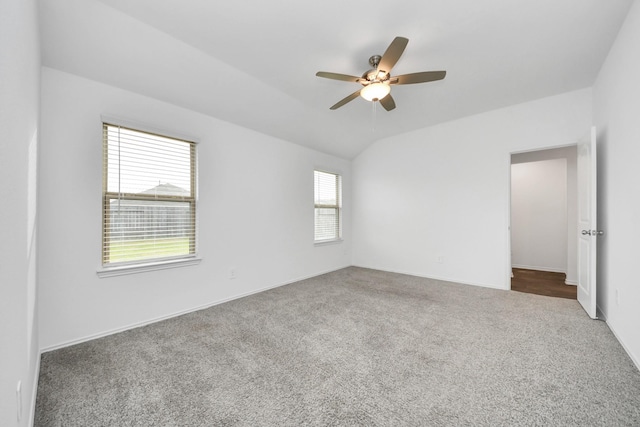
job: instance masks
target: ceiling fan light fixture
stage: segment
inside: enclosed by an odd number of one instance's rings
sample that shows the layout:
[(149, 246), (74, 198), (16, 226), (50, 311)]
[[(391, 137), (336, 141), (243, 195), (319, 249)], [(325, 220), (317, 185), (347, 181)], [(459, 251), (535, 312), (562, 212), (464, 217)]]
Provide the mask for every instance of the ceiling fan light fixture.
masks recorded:
[(391, 71), (402, 55), (409, 40), (404, 37), (395, 37), (383, 55), (374, 55), (369, 58), (369, 63), (372, 68), (364, 73), (361, 77), (336, 73), (320, 71), (315, 74), (319, 77), (361, 84), (363, 87), (342, 99), (332, 106), (329, 110), (335, 110), (354, 100), (360, 96), (366, 100), (372, 102), (379, 101), (381, 106), (387, 111), (395, 110), (396, 106), (395, 101), (390, 93), (390, 85), (405, 85), (430, 82), (444, 79), (447, 71), (427, 71), (396, 76), (391, 76)]
[(384, 83), (378, 82), (374, 82), (361, 89), (360, 94), (362, 97), (368, 101), (381, 100), (389, 94), (391, 89), (389, 85)]

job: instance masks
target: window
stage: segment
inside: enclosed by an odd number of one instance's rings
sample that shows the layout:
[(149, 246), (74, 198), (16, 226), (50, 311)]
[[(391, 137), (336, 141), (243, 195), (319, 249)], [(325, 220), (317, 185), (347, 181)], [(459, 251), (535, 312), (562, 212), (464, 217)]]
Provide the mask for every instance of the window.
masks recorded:
[(314, 174), (315, 210), (315, 242), (337, 240), (341, 238), (341, 176), (336, 174), (315, 170)]
[(111, 124), (103, 123), (103, 229), (102, 266), (108, 267), (194, 257), (196, 250), (196, 150), (195, 143), (144, 132)]

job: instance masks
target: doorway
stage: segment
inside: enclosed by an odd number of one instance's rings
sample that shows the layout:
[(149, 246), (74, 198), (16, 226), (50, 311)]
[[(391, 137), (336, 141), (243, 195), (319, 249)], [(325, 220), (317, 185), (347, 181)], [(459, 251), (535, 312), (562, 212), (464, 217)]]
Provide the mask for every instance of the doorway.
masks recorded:
[(560, 148), (511, 154), (511, 232), (510, 236), (512, 277), (511, 290), (558, 297), (576, 299), (577, 265), (577, 147), (574, 145)]

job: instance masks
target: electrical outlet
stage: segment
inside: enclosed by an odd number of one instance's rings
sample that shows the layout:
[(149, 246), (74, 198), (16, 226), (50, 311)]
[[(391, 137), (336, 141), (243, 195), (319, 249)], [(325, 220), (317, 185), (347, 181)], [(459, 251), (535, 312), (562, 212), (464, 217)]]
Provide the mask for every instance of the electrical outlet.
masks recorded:
[(16, 403), (17, 417), (17, 421), (19, 422), (21, 421), (22, 409), (22, 395), (21, 384), (21, 380), (17, 382), (16, 393)]
[(236, 277), (236, 269), (235, 267), (231, 267), (229, 271), (229, 279), (235, 279)]

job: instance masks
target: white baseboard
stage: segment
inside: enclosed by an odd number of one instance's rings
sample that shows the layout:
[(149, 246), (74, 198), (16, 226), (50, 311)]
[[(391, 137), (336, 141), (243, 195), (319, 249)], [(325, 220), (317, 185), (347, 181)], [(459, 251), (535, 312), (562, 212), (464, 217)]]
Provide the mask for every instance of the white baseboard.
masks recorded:
[(596, 314), (597, 318), (606, 322), (607, 320), (606, 315), (602, 309), (601, 309), (600, 305), (596, 303)]
[(364, 268), (381, 271), (392, 273), (401, 274), (424, 278), (467, 285), (474, 286), (484, 287), (494, 289), (504, 290), (508, 290), (511, 288), (507, 288), (493, 284), (489, 284), (478, 282), (470, 282), (454, 278), (443, 277), (431, 275), (427, 275), (419, 274), (414, 272), (410, 272), (397, 270), (390, 270), (366, 266), (364, 265), (352, 265), (355, 267)]
[(36, 364), (34, 371), (34, 376), (32, 386), (32, 392), (30, 410), (29, 417), (29, 421), (28, 425), (33, 426), (35, 422), (35, 417), (37, 394), (39, 379), (40, 365), (42, 353), (40, 350), (38, 353)]
[(349, 265), (342, 267), (294, 279), (284, 282), (268, 286), (219, 300), (214, 301), (154, 318), (113, 329), (56, 344), (40, 349), (40, 353), (44, 353), (89, 341), (111, 335), (155, 323), (193, 312), (205, 309), (227, 302), (255, 294), (307, 279), (336, 271), (349, 267)]
[(605, 320), (606, 323), (609, 328), (630, 358), (638, 370), (640, 371), (640, 359), (633, 354), (630, 350), (620, 338), (620, 337), (616, 331), (612, 326), (610, 323)]

